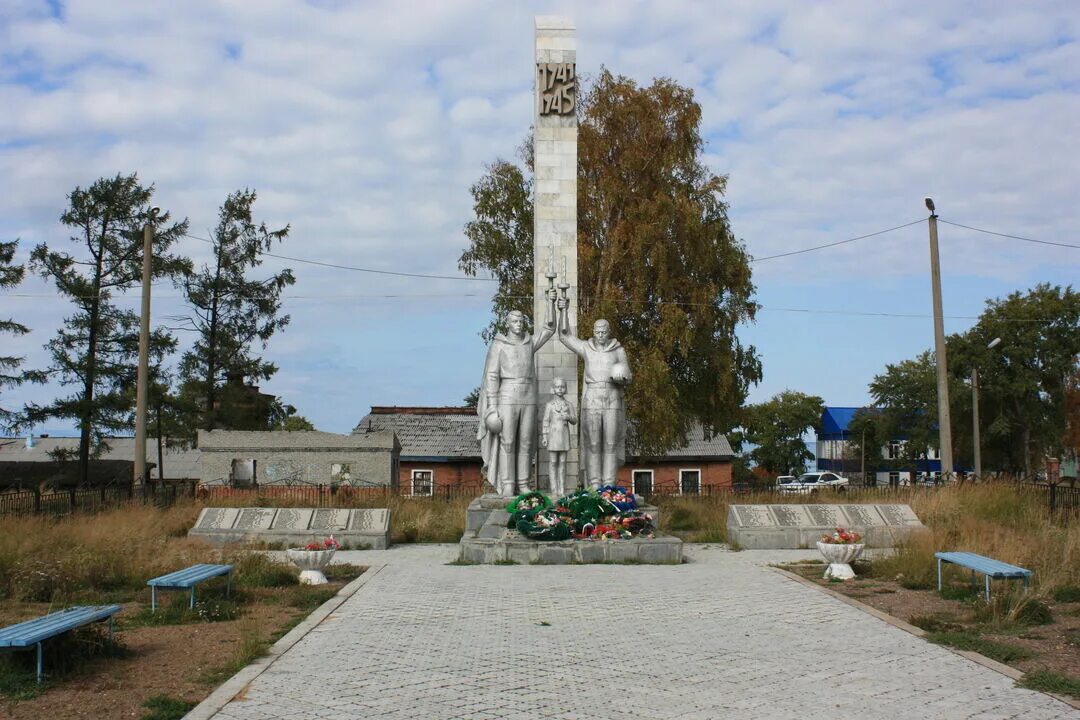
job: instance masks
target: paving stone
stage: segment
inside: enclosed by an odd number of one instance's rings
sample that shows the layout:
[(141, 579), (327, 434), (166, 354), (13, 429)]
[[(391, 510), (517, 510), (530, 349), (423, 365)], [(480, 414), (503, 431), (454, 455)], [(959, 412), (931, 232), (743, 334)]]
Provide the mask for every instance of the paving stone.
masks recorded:
[(1012, 680), (770, 570), (766, 563), (816, 556), (804, 551), (727, 552), (717, 546), (686, 546), (687, 563), (680, 565), (582, 565), (452, 566), (458, 545), (340, 553), (342, 562), (387, 562), (387, 566), (265, 671), (216, 715), (217, 720), (262, 720), (292, 718), (570, 718), (589, 720), (613, 717), (612, 700), (605, 688), (618, 677), (618, 706), (641, 718), (720, 718), (834, 720), (841, 717), (906, 718), (967, 718), (1080, 719), (1080, 712), (1041, 693), (1015, 688)]

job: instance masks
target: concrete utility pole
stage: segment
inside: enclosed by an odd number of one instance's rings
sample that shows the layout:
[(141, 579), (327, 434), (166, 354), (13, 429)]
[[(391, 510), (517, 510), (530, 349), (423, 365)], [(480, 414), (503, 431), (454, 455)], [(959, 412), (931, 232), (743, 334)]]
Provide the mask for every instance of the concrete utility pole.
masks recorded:
[(974, 470), (976, 482), (982, 478), (981, 445), (980, 430), (978, 372), (977, 368), (973, 368), (971, 374), (973, 413)]
[(146, 436), (148, 393), (148, 369), (151, 281), (152, 246), (154, 232), (154, 223), (159, 208), (151, 208), (148, 220), (144, 228), (143, 241), (142, 298), (136, 397), (134, 480), (142, 485), (147, 481), (146, 462)]
[(947, 482), (953, 473), (953, 464), (950, 407), (948, 391), (947, 366), (941, 291), (941, 280), (938, 245), (937, 217), (933, 200), (928, 197), (923, 200), (930, 212), (929, 223), (929, 234), (936, 362), (937, 368), (937, 396), (938, 404), (940, 457), (943, 481)]

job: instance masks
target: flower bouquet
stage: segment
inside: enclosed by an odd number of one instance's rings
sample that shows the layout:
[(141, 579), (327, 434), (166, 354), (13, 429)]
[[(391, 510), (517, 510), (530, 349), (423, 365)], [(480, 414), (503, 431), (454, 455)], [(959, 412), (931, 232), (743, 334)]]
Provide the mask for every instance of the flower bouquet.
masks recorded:
[(860, 555), (864, 548), (860, 533), (837, 527), (833, 533), (824, 535), (817, 543), (817, 547), (829, 564), (823, 577), (844, 580), (855, 578), (855, 574), (850, 565)]
[(515, 527), (523, 536), (536, 540), (568, 540), (571, 536), (572, 528), (569, 516), (549, 508), (537, 511), (531, 518), (522, 519), (517, 522)]
[(529, 492), (517, 496), (507, 504), (506, 511), (511, 514), (506, 527), (515, 529), (520, 521), (532, 521), (539, 512), (549, 509), (551, 505), (551, 500), (539, 492)]
[(617, 486), (607, 485), (599, 488), (598, 493), (601, 497), (610, 502), (621, 511), (624, 512), (636, 509), (636, 499), (633, 493), (628, 493), (625, 488)]
[(331, 535), (321, 541), (313, 540), (301, 548), (291, 548), (286, 551), (287, 557), (301, 569), (299, 581), (303, 584), (316, 585), (326, 584), (328, 581), (323, 570), (331, 561), (336, 551), (340, 548), (340, 543)]

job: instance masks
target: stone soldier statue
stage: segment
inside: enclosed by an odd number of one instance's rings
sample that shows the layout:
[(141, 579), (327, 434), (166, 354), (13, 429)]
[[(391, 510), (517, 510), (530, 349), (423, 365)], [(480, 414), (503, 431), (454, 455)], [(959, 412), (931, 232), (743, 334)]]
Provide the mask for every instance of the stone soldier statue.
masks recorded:
[(534, 354), (554, 335), (554, 323), (549, 309), (547, 323), (535, 339), (525, 331), (525, 316), (515, 309), (506, 316), (507, 333), (496, 335), (487, 354), (478, 405), (480, 420), (478, 435), (487, 479), (502, 496), (512, 496), (527, 491), (534, 450), (538, 394), (535, 371)]
[(571, 438), (569, 426), (578, 424), (574, 407), (565, 397), (567, 390), (566, 381), (562, 378), (555, 378), (552, 383), (553, 398), (546, 404), (542, 424), (541, 445), (548, 450), (550, 463), (551, 492), (557, 498), (566, 494), (566, 457), (571, 446)]
[(594, 489), (606, 484), (615, 484), (617, 471), (624, 462), (626, 428), (624, 394), (624, 386), (629, 383), (632, 377), (626, 353), (619, 342), (611, 337), (610, 323), (602, 318), (593, 325), (593, 337), (586, 341), (578, 339), (568, 325), (568, 300), (559, 299), (559, 340), (585, 361), (584, 384), (581, 406), (582, 434), (585, 474), (588, 485)]

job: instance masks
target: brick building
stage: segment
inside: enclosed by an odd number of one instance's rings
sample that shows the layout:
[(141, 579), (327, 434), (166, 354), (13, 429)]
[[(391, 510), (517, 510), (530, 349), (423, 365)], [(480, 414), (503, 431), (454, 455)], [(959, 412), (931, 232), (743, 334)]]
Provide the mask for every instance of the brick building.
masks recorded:
[[(411, 407), (375, 406), (354, 429), (354, 433), (390, 431), (396, 434), (401, 446), (398, 486), (404, 494), (433, 495), (442, 492), (480, 493), (487, 490), (481, 474), (482, 463), (477, 438), (478, 419), (472, 407)], [(705, 494), (731, 488), (733, 452), (725, 436), (718, 435), (707, 438), (699, 425), (689, 433), (685, 447), (673, 449), (660, 458), (637, 455), (629, 447), (625, 465), (618, 474), (619, 483), (641, 494)]]

